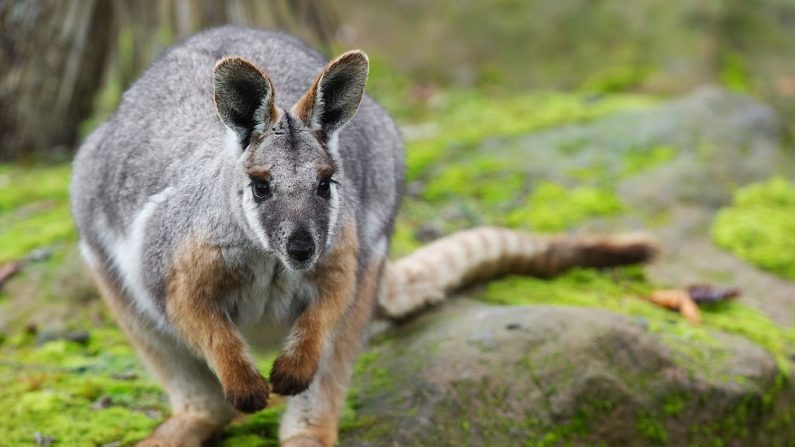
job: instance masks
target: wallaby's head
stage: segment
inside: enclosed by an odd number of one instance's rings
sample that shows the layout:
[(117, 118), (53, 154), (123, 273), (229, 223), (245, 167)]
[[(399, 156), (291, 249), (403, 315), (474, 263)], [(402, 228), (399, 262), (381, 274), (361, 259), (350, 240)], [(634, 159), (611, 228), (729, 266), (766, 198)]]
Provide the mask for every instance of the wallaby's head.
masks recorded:
[(368, 58), (359, 50), (344, 54), (331, 62), (321, 71), (307, 92), (289, 111), (275, 107), (273, 85), (267, 75), (252, 64), (238, 57), (225, 58), (216, 65), (214, 73), (215, 101), (220, 119), (228, 129), (229, 143), (236, 152), (239, 168), (234, 192), (242, 207), (246, 225), (266, 250), (276, 253), (285, 265), (292, 269), (308, 269), (313, 267), (329, 246), (340, 225), (338, 215), (345, 191), (342, 164), (337, 152), (337, 137), (340, 130), (355, 114), (361, 101), (368, 73)]

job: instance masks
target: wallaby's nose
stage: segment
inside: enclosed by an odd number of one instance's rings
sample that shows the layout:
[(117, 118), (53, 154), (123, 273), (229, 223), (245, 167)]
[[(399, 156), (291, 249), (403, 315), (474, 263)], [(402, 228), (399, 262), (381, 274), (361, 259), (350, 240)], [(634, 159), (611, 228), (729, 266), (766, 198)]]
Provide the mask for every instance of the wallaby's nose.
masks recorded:
[(299, 230), (292, 233), (289, 238), (287, 244), (287, 251), (289, 256), (293, 259), (300, 262), (308, 260), (314, 253), (315, 245), (309, 232), (305, 230)]

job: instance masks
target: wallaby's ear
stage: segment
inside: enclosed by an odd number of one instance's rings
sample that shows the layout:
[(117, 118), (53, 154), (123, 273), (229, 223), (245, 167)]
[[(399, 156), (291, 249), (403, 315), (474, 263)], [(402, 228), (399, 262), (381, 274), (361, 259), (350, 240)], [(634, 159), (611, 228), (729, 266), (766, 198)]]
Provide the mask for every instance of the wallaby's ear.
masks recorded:
[(272, 125), (272, 121), (276, 116), (273, 87), (270, 78), (251, 63), (239, 57), (231, 57), (220, 60), (216, 65), (214, 71), (214, 94), (217, 111), (222, 122), (238, 136), (238, 140), (244, 149), (248, 146), (252, 133), (261, 133), (265, 131)]
[(368, 75), (369, 62), (365, 53), (359, 50), (353, 50), (345, 53), (329, 63), (321, 72), (307, 92), (293, 107), (292, 112), (296, 115), (308, 126), (314, 130), (321, 131), (328, 140), (355, 115), (361, 101)]

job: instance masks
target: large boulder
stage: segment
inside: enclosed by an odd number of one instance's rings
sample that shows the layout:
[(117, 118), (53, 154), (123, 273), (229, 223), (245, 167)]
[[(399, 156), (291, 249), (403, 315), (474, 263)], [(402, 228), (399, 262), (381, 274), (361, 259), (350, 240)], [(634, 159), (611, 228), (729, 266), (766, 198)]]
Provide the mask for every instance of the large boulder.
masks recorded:
[(708, 341), (691, 339), (692, 334), (658, 334), (650, 330), (646, 321), (594, 309), (539, 306), (531, 307), (496, 307), (459, 299), (380, 336), (371, 351), (365, 354), (355, 378), (356, 424), (342, 433), (342, 446), (496, 446), (609, 445), (613, 446), (686, 445), (794, 445), (795, 429), (788, 422), (795, 393), (786, 380), (790, 374), (781, 370), (769, 352), (740, 337), (712, 333)]

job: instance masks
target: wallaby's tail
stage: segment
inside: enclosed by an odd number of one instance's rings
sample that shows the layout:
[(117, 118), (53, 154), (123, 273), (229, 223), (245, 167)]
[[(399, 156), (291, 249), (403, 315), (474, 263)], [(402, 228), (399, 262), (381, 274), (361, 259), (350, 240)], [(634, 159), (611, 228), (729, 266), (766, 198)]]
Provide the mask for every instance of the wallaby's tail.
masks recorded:
[(644, 262), (652, 259), (659, 249), (651, 237), (640, 235), (610, 236), (598, 237), (536, 236), (503, 228), (489, 227), (479, 227), (469, 230), (458, 232), (433, 242), (388, 265), (386, 274), (387, 286), (379, 303), (379, 312), (386, 317), (399, 318), (415, 312), (431, 304), (442, 301), (448, 292), (473, 283), (509, 274), (521, 274), (548, 277), (561, 273), (573, 267), (607, 267)]

